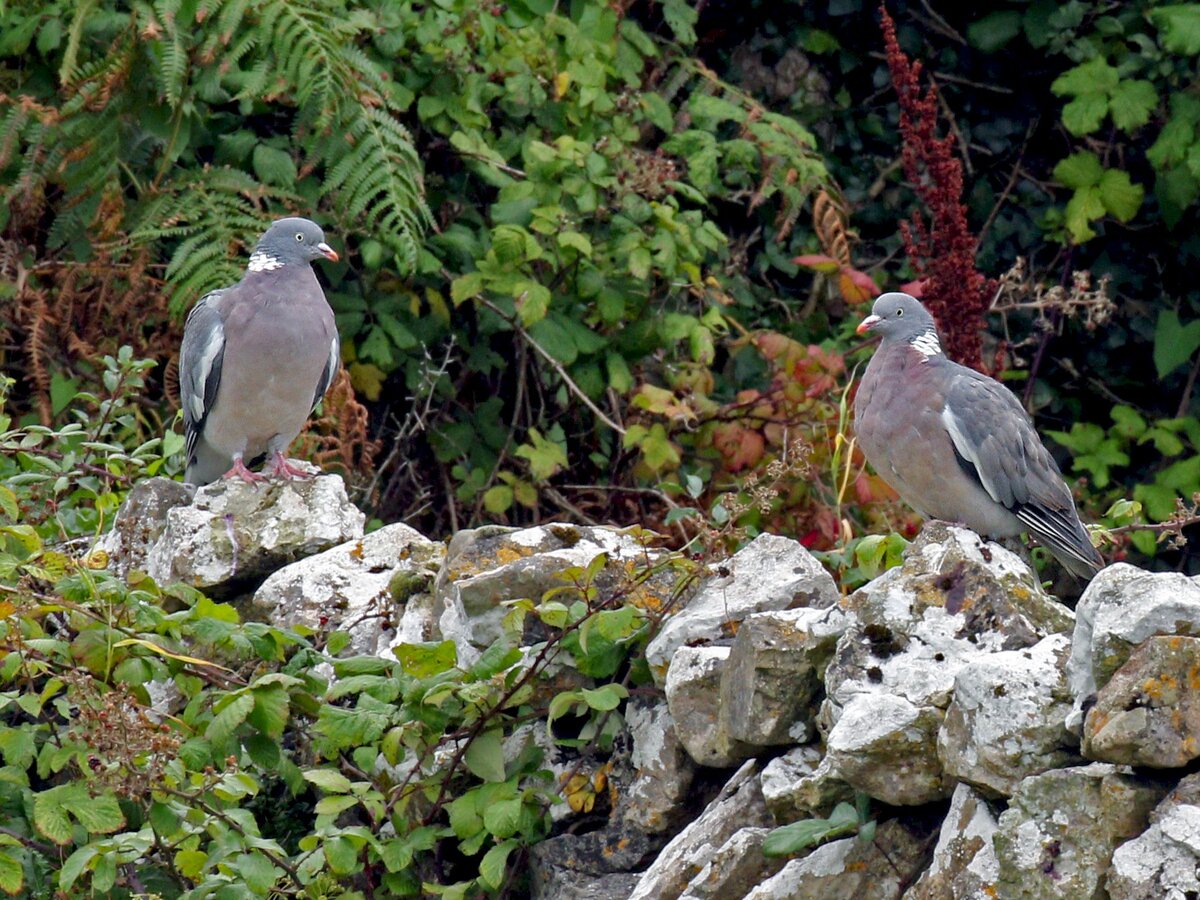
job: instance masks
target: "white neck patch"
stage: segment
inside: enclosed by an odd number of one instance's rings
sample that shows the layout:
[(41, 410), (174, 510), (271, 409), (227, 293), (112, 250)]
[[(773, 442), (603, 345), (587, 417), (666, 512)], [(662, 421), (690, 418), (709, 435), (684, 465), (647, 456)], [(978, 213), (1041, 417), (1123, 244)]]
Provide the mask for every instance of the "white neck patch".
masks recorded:
[(934, 356), (941, 355), (942, 353), (939, 340), (935, 331), (930, 330), (916, 336), (911, 342), (911, 346), (915, 349), (927, 360)]
[(257, 272), (270, 271), (282, 267), (284, 263), (272, 256), (260, 250), (255, 250), (249, 258), (248, 267), (248, 271), (253, 272)]

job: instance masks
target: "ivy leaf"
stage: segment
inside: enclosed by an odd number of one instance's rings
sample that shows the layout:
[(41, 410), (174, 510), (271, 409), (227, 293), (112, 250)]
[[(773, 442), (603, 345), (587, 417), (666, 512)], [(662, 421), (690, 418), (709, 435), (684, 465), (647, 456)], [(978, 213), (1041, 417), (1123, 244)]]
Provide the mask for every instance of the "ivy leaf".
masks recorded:
[(1140, 79), (1122, 80), (1109, 98), (1109, 107), (1115, 126), (1127, 132), (1131, 132), (1147, 123), (1152, 112), (1157, 108), (1158, 98), (1153, 85), (1148, 81)]
[(1099, 197), (1105, 209), (1121, 222), (1127, 222), (1135, 216), (1141, 206), (1144, 196), (1144, 188), (1131, 182), (1129, 175), (1124, 170), (1110, 169), (1104, 172), (1099, 184)]
[(483, 732), (470, 742), (462, 760), (470, 772), (485, 781), (496, 783), (505, 781), (505, 768), (501, 732), (495, 729)]
[(1098, 184), (1103, 175), (1104, 170), (1097, 156), (1093, 153), (1085, 151), (1076, 153), (1059, 162), (1055, 167), (1053, 171), (1054, 178), (1065, 186), (1076, 190)]
[(1194, 353), (1200, 350), (1200, 318), (1183, 325), (1176, 310), (1168, 309), (1160, 312), (1155, 329), (1153, 355), (1158, 377), (1161, 380), (1191, 359)]
[(1161, 40), (1164, 48), (1171, 52), (1191, 56), (1200, 54), (1200, 4), (1180, 4), (1159, 7), (1150, 11), (1149, 15), (1161, 32)]

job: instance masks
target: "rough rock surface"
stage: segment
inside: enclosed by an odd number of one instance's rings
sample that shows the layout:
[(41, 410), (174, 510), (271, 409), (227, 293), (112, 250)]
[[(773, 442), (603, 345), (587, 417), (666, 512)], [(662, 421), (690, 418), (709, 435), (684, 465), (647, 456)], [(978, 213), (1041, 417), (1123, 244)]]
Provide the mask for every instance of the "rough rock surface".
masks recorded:
[(570, 584), (559, 576), (568, 568), (588, 566), (600, 553), (607, 554), (607, 562), (594, 583), (603, 594), (624, 588), (634, 601), (653, 611), (661, 607), (669, 596), (670, 585), (665, 575), (639, 581), (636, 576), (660, 554), (645, 547), (630, 531), (604, 527), (553, 524), (523, 529), (489, 526), (459, 532), (450, 540), (445, 563), (437, 582), (435, 612), (443, 633), (459, 642), (460, 659), (473, 657), (469, 647), (483, 649), (503, 634), (503, 620), (508, 611), (504, 601), (523, 599), (541, 600), (546, 591)]
[(1185, 900), (1200, 895), (1200, 776), (1188, 775), (1150, 814), (1151, 826), (1140, 835), (1117, 848), (1113, 855), (1106, 886), (1112, 900)]
[(763, 857), (762, 844), (770, 829), (758, 827), (747, 827), (737, 831), (708, 858), (703, 867), (690, 881), (680, 896), (680, 900), (726, 900), (726, 898), (741, 897), (758, 885), (761, 881), (777, 872), (785, 864), (783, 859)]
[(1108, 764), (1094, 763), (1087, 766), (1055, 770), (1026, 778), (1014, 793), (1009, 808), (1000, 816), (994, 844), (999, 866), (997, 889), (1000, 897), (1039, 900), (1090, 898), (1100, 893), (1115, 848), (1145, 830), (1150, 812), (1166, 792), (1166, 786)]
[(394, 643), (415, 643), (434, 639), (432, 612), (432, 588), (445, 552), (444, 544), (432, 542), (404, 524), (394, 524), (277, 570), (262, 583), (251, 599), (251, 609), (259, 616), (281, 626), (304, 625), (312, 629), (346, 630), (351, 636), (351, 652), (358, 654), (387, 654)]
[(1200, 756), (1200, 638), (1173, 636), (1147, 637), (1099, 691), (1095, 705), (1086, 713), (1082, 750), (1087, 757), (1102, 761), (1160, 768), (1179, 768)]
[(809, 552), (796, 541), (763, 533), (723, 564), (729, 574), (710, 577), (680, 611), (671, 616), (648, 646), (646, 653), (652, 673), (660, 684), (665, 680), (667, 668), (676, 649), (684, 645), (727, 641), (737, 623), (756, 612), (804, 607), (824, 608), (835, 604), (838, 595), (832, 578)]
[[(716, 799), (669, 843), (641, 876), (628, 900), (676, 900), (705, 868), (716, 852), (740, 831), (747, 828), (766, 828), (773, 825), (763, 800), (756, 765), (749, 761), (731, 777)], [(766, 858), (759, 856), (759, 863), (765, 871), (771, 864)]]
[(968, 783), (993, 796), (1010, 796), (1024, 777), (1079, 762), (1077, 742), (1064, 725), (1072, 706), (1064, 670), (1071, 643), (1066, 635), (1058, 634), (1047, 637), (1029, 649), (1005, 651), (984, 655), (965, 664), (956, 675), (953, 697), (938, 737), (938, 754), (947, 775), (958, 781)]
[(804, 818), (825, 817), (840, 802), (854, 800), (854, 791), (847, 783), (835, 775), (832, 765), (818, 745), (803, 745), (792, 749), (772, 760), (764, 768), (761, 778), (763, 794), (768, 808), (779, 822), (790, 822)]
[(825, 675), (826, 698), (819, 716), (835, 771), (856, 788), (889, 803), (917, 805), (949, 797), (954, 784), (944, 776), (936, 751), (937, 734), (953, 695), (956, 675), (965, 664), (986, 654), (1032, 646), (1047, 635), (1071, 629), (1071, 612), (1045, 595), (1029, 567), (1013, 553), (959, 526), (930, 522), (906, 552), (904, 565), (886, 572), (850, 596), (843, 606), (854, 621), (841, 637)]
[(628, 822), (651, 834), (663, 833), (676, 824), (681, 815), (680, 806), (686, 798), (697, 767), (683, 747), (666, 703), (634, 700), (627, 707), (626, 718), (633, 741), (631, 761), (635, 771), (635, 779), (624, 795), (621, 813)]
[(878, 826), (873, 840), (869, 842), (852, 837), (824, 844), (802, 858), (790, 861), (777, 874), (765, 880), (744, 896), (744, 900), (894, 900), (912, 880), (925, 862), (932, 829), (928, 819), (888, 820)]
[(105, 534), (98, 543), (97, 548), (110, 554), (110, 571), (125, 579), (133, 569), (145, 571), (148, 555), (166, 527), (168, 513), (171, 509), (191, 503), (196, 488), (161, 476), (138, 481), (133, 487), (115, 517), (112, 530)]
[(932, 861), (913, 887), (903, 895), (906, 900), (989, 900), (997, 895), (995, 887), (998, 875), (998, 863), (993, 844), (998, 821), (983, 796), (963, 783), (955, 789), (934, 850)]
[(721, 683), (721, 707), (727, 719), (730, 737), (750, 744), (763, 746), (802, 743), (810, 740), (815, 732), (815, 701), (822, 689), (821, 677), (833, 653), (837, 639), (847, 626), (847, 617), (839, 608), (804, 608), (750, 614), (743, 620), (734, 640)]
[(916, 705), (899, 696), (863, 694), (855, 698), (845, 710), (827, 740), (827, 755), (832, 771), (855, 788), (891, 805), (920, 805), (949, 797), (954, 785), (946, 779), (936, 753), (937, 736), (943, 715), (936, 707)]
[(1080, 599), (1076, 611), (1077, 619), (1072, 640), (1072, 654), (1067, 668), (1068, 682), (1075, 700), (1075, 707), (1067, 725), (1079, 734), (1083, 723), (1083, 707), (1129, 658), (1139, 643), (1154, 635), (1175, 635), (1200, 636), (1200, 579), (1176, 573), (1149, 573), (1122, 562), (1105, 568), (1093, 578)]
[(704, 646), (700, 647), (681, 647), (675, 652), (666, 681), (665, 692), (668, 705), (679, 739), (690, 756), (697, 764), (715, 767), (728, 767), (756, 754), (761, 748), (735, 739), (730, 732), (727, 716), (720, 701), (720, 686), (731, 650), (728, 646)]
[(124, 542), (117, 553), (128, 553), (126, 567), (142, 568), (159, 584), (181, 582), (219, 596), (260, 579), (284, 565), (362, 536), (364, 516), (347, 498), (342, 479), (334, 474), (300, 480), (270, 480), (252, 485), (237, 479), (224, 480), (196, 489), (190, 504), (170, 505), (175, 489), (164, 490), (154, 508), (165, 513), (165, 521), (146, 527), (158, 536), (150, 543)]

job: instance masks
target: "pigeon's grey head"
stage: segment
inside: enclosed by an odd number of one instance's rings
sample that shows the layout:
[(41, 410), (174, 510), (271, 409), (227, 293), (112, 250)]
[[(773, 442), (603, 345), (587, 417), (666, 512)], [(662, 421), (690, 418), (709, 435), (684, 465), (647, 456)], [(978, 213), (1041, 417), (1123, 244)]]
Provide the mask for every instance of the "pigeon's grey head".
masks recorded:
[(872, 308), (872, 314), (865, 318), (855, 330), (860, 334), (868, 332), (880, 334), (885, 343), (900, 342), (912, 342), (924, 335), (932, 333), (936, 337), (936, 327), (933, 317), (917, 299), (905, 293), (893, 292), (883, 294), (876, 299)]
[(289, 264), (310, 263), (322, 257), (337, 262), (340, 256), (326, 243), (322, 229), (315, 223), (307, 219), (298, 217), (289, 217), (276, 220), (260, 239), (250, 260), (251, 271), (266, 270)]

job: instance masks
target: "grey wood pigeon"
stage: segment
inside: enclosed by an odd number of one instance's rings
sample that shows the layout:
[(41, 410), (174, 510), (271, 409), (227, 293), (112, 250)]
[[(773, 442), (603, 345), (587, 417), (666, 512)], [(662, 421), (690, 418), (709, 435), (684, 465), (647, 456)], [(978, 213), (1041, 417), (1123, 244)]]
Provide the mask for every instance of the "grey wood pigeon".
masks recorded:
[(1073, 499), (1051, 454), (1046, 450), (1018, 399), (997, 381), (948, 359), (942, 352), (933, 317), (916, 298), (904, 293), (886, 293), (880, 296), (856, 331), (881, 334), (882, 342), (865, 371), (855, 398), (855, 427), (863, 453), (881, 477), (923, 516), (961, 523), (985, 536), (1006, 537), (1025, 531), (1045, 547), (1074, 575), (1088, 579), (1105, 564), (1079, 519)]
[(303, 477), (308, 473), (290, 464), (284, 454), (330, 386), (339, 364), (339, 343), (334, 316), (310, 263), (319, 258), (337, 261), (339, 256), (326, 242), (322, 229), (308, 219), (292, 217), (276, 220), (262, 236), (249, 259), (245, 275), (235, 286), (209, 292), (196, 303), (186, 320), (179, 361), (180, 392), (185, 424), (186, 483), (208, 485), (224, 474), (253, 482), (264, 479), (246, 467), (265, 455), (272, 455), (272, 473), (284, 478)]

